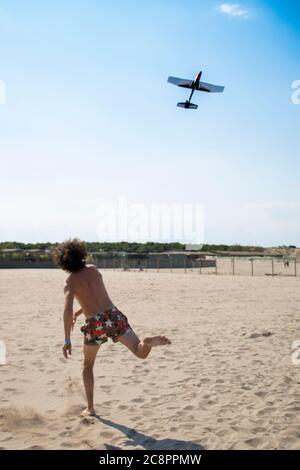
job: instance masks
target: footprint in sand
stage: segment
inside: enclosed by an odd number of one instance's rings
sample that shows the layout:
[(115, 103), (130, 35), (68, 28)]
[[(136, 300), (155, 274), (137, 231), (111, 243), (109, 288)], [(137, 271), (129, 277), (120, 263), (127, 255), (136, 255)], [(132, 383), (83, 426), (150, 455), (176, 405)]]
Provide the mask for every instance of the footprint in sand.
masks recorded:
[(242, 385), (241, 388), (242, 390), (246, 390), (247, 391), (251, 390), (251, 387), (248, 385)]
[(225, 381), (221, 379), (217, 379), (216, 382), (218, 384), (223, 384), (224, 382)]
[(132, 402), (135, 403), (143, 403), (145, 401), (144, 398), (141, 398), (140, 397), (132, 399)]
[(32, 445), (32, 446), (24, 448), (24, 450), (44, 450), (45, 448), (39, 445)]
[(272, 407), (267, 407), (259, 411), (258, 412), (257, 414), (260, 416), (271, 415), (272, 415), (273, 411), (274, 413), (274, 408)]
[(61, 447), (66, 448), (70, 448), (74, 447), (74, 443), (70, 442), (62, 442), (60, 445)]
[(91, 416), (89, 417), (82, 417), (80, 421), (81, 424), (84, 425), (88, 426), (96, 424), (95, 423), (95, 418)]
[(269, 392), (263, 391), (257, 391), (259, 392), (255, 392), (255, 395), (261, 398), (264, 398), (267, 394)]
[(245, 443), (250, 446), (256, 448), (259, 446), (261, 447), (261, 445), (262, 439), (257, 437), (253, 438), (252, 438), (245, 440)]
[(7, 432), (3, 431), (5, 432), (1, 432), (2, 438), (1, 437), (0, 442), (5, 442), (9, 440), (13, 439), (14, 435), (11, 433)]
[(174, 351), (170, 350), (164, 350), (163, 353), (165, 356), (172, 356), (176, 353)]
[(195, 384), (198, 387), (200, 387), (209, 383), (210, 381), (210, 379), (206, 378), (201, 378), (203, 379), (199, 380), (199, 382)]
[(100, 431), (100, 436), (102, 436), (102, 437), (110, 439), (114, 437), (114, 434), (112, 432), (108, 431), (102, 431), (101, 433)]
[(120, 411), (123, 411), (127, 409), (127, 406), (123, 405), (119, 405), (118, 408)]
[(69, 431), (63, 431), (59, 433), (58, 436), (61, 437), (71, 437), (72, 433)]

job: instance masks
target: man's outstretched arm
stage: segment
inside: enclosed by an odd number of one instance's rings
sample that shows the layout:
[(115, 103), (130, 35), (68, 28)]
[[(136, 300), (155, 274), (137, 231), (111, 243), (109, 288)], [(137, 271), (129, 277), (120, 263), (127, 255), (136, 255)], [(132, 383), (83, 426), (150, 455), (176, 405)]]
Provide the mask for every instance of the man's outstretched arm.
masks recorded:
[(63, 353), (66, 358), (68, 358), (68, 353), (70, 356), (72, 351), (71, 338), (71, 332), (73, 321), (73, 310), (74, 294), (70, 288), (70, 287), (67, 283), (64, 288), (65, 301), (64, 308), (64, 314), (63, 316), (64, 320), (65, 342), (63, 349)]

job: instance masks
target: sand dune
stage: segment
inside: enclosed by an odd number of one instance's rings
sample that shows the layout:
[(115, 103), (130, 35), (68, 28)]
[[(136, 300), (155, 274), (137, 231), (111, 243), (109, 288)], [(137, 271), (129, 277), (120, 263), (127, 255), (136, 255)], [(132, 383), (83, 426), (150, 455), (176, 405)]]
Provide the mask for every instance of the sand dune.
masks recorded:
[(300, 338), (298, 327), (299, 315), (300, 280), (295, 278), (272, 278), (241, 276), (200, 276), (196, 273), (104, 272), (104, 279), (115, 303), (124, 312), (139, 335), (165, 333), (172, 339), (172, 346), (154, 349), (147, 361), (138, 360), (120, 344), (109, 343), (101, 347), (95, 369), (96, 386), (95, 399), (98, 416), (94, 418), (81, 418), (80, 413), (85, 404), (81, 379), (82, 339), (78, 324), (73, 336), (74, 348), (72, 359), (67, 362), (61, 353), (63, 335), (62, 312), (62, 284), (65, 274), (57, 270), (2, 270), (0, 274), (1, 303), (0, 307), (1, 325), (0, 339), (7, 343), (7, 365), (0, 367), (0, 449), (278, 449), (300, 449), (300, 426), (298, 420), (300, 405), (300, 368), (291, 363), (292, 342)]

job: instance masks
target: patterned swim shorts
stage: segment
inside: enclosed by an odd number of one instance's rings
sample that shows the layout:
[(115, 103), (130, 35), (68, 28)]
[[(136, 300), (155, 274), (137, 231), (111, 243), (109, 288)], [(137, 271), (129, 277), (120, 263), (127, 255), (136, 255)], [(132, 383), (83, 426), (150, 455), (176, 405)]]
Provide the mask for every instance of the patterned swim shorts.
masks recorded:
[(125, 333), (131, 328), (129, 324), (126, 316), (115, 307), (114, 307), (104, 312), (102, 312), (88, 319), (86, 319), (85, 324), (81, 327), (81, 331), (82, 331), (85, 337), (85, 341), (84, 341), (86, 345), (100, 345), (108, 341), (108, 338), (111, 338), (113, 342), (117, 342), (119, 336)]

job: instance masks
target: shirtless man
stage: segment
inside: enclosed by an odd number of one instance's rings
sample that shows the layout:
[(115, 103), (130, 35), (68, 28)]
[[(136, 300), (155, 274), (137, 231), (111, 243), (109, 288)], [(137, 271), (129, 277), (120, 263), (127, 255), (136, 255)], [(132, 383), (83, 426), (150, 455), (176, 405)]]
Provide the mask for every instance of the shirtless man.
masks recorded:
[[(101, 275), (96, 267), (85, 262), (87, 254), (85, 243), (77, 239), (64, 241), (53, 250), (53, 258), (57, 265), (70, 274), (67, 279), (64, 288), (65, 301), (64, 310), (64, 317), (65, 343), (63, 347), (63, 353), (66, 359), (72, 353), (71, 332), (78, 316), (83, 313), (86, 319), (84, 325), (81, 329), (84, 335), (84, 353), (83, 378), (87, 401), (87, 408), (83, 413), (87, 415), (95, 415), (93, 396), (94, 388), (94, 380), (93, 369), (96, 356), (101, 344), (107, 342), (109, 337), (114, 342), (119, 342), (123, 344), (139, 358), (146, 359), (153, 347), (170, 344), (169, 339), (164, 336), (152, 336), (140, 340), (129, 324), (126, 316), (115, 307), (107, 292)], [(82, 307), (73, 314), (73, 304), (75, 298)]]

